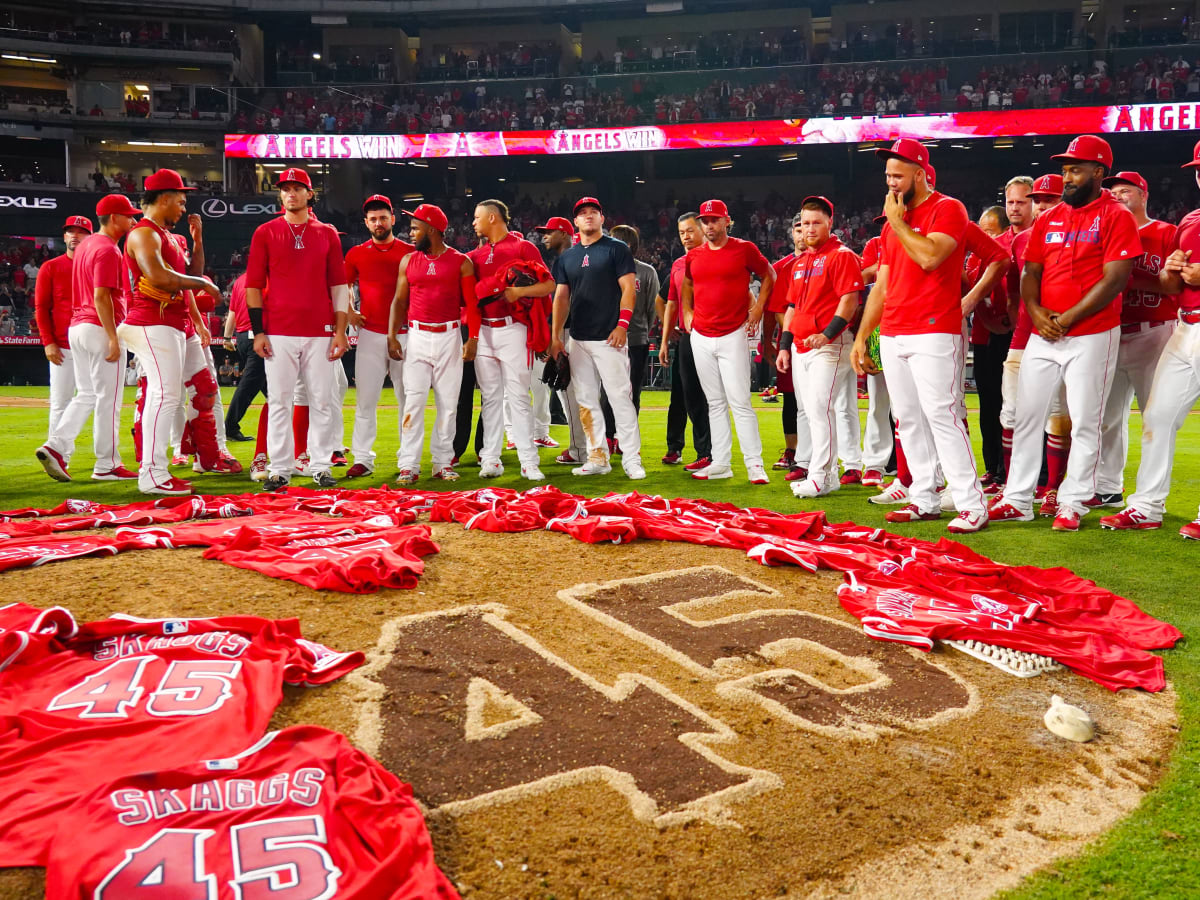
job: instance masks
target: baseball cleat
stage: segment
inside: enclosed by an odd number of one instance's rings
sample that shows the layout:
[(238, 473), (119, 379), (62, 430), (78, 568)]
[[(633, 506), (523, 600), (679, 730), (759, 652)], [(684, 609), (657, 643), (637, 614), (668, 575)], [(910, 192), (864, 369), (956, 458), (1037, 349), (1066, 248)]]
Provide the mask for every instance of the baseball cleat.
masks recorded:
[(397, 484), (413, 484), (418, 481), (419, 475), (417, 471), (408, 468), (399, 470), (396, 480)]
[(536, 447), (543, 448), (557, 448), (560, 446), (559, 442), (548, 436), (534, 438), (533, 442)]
[(707, 456), (701, 457), (683, 467), (686, 472), (695, 472), (711, 466), (711, 458)]
[(351, 479), (356, 478), (369, 476), (373, 474), (373, 469), (365, 464), (355, 462), (346, 473), (346, 477)]
[(1191, 540), (1200, 540), (1200, 518), (1182, 526), (1179, 533), (1183, 538)]
[(840, 478), (840, 485), (851, 485), (863, 483), (862, 471), (855, 469), (847, 469)]
[(36, 457), (42, 465), (49, 477), (59, 482), (67, 482), (72, 480), (67, 468), (67, 463), (59, 453), (47, 445), (42, 445), (35, 453)]
[(624, 471), (629, 479), (634, 480), (644, 480), (646, 477), (646, 471), (639, 461), (635, 460), (625, 460), (623, 464)]
[(541, 481), (545, 480), (545, 475), (537, 465), (529, 465), (521, 467), (521, 476), (527, 480), (534, 481)]
[(867, 499), (873, 504), (886, 505), (894, 505), (907, 503), (909, 498), (908, 488), (897, 479), (892, 482), (889, 486), (880, 493)]
[(692, 472), (692, 477), (698, 480), (713, 480), (728, 479), (733, 477), (732, 467), (728, 466), (719, 466), (711, 464), (703, 468)]
[(294, 474), (305, 474), (308, 470), (311, 461), (308, 452), (304, 452), (295, 458), (294, 467)]
[(94, 472), (91, 476), (91, 480), (96, 481), (108, 481), (135, 480), (138, 478), (138, 474), (121, 466), (105, 472)]
[(939, 491), (939, 503), (942, 511), (951, 512), (956, 511), (957, 508), (951, 491), (943, 486)]
[(982, 485), (983, 494), (990, 496), (996, 496), (1002, 494), (1005, 485), (999, 481), (993, 481), (985, 485)]
[(1056, 516), (1058, 512), (1057, 489), (1049, 489), (1043, 496), (1039, 512), (1040, 517), (1052, 517)]
[(316, 472), (312, 477), (313, 484), (320, 488), (327, 489), (336, 487), (337, 483), (330, 472), (326, 471)]
[(746, 467), (747, 471), (748, 479), (751, 484), (761, 485), (770, 483), (770, 479), (765, 470), (763, 465), (760, 463)]
[(269, 460), (265, 453), (258, 453), (252, 462), (250, 469), (250, 477), (252, 481), (259, 482), (266, 481), (268, 476), (267, 469)]
[(608, 438), (607, 441), (609, 453), (610, 457), (618, 455), (622, 455), (622, 450), (616, 438)]
[(826, 487), (819, 485), (814, 479), (806, 479), (801, 481), (793, 482), (791, 488), (793, 495), (798, 498), (805, 499), (811, 499), (829, 495), (841, 485)]
[(772, 468), (779, 470), (789, 470), (794, 466), (795, 454), (795, 450), (791, 448), (783, 450), (779, 459), (773, 464)]
[(192, 468), (193, 473), (200, 474), (207, 472), (222, 474), (235, 474), (240, 473), (243, 469), (242, 464), (232, 457), (226, 454), (219, 457), (216, 463), (210, 468), (205, 468), (198, 456), (193, 463)]
[(662, 457), (661, 462), (666, 465), (679, 465), (682, 461), (682, 454), (678, 451), (670, 451)]
[(882, 486), (884, 477), (883, 472), (878, 469), (867, 469), (862, 476), (862, 484), (868, 486), (878, 487)]
[(178, 496), (187, 495), (192, 493), (192, 487), (189, 481), (179, 479), (171, 476), (166, 482), (153, 484), (151, 487), (142, 491), (143, 493), (170, 496)]
[(173, 455), (170, 461), (170, 466), (186, 466), (189, 462), (188, 456), (183, 454), (178, 453)]
[(611, 464), (604, 462), (589, 460), (582, 465), (571, 470), (571, 475), (582, 476), (586, 476), (604, 474), (611, 472)]
[(982, 512), (961, 511), (947, 526), (947, 531), (958, 534), (975, 533), (987, 527), (989, 523), (988, 513)]
[(579, 465), (583, 460), (572, 454), (570, 450), (567, 450), (557, 456), (555, 462), (562, 465)]
[(480, 478), (495, 478), (501, 476), (505, 470), (503, 464), (498, 461), (493, 461), (481, 464)]
[(885, 515), (885, 520), (890, 523), (899, 524), (921, 521), (932, 521), (940, 519), (942, 514), (940, 509), (934, 512), (923, 512), (912, 502), (898, 509), (890, 511)]
[(284, 490), (288, 487), (290, 481), (289, 477), (276, 475), (266, 478), (263, 488), (264, 491), (274, 493)]
[(793, 482), (803, 480), (808, 477), (808, 468), (804, 466), (793, 466), (784, 476), (786, 482)]
[(1052, 530), (1070, 532), (1078, 531), (1080, 527), (1080, 516), (1073, 509), (1063, 508), (1058, 513), (1055, 518), (1052, 526)]
[(335, 467), (343, 467), (347, 465), (347, 461), (344, 450), (334, 450), (331, 456), (331, 465)]
[(1161, 520), (1151, 519), (1132, 507), (1130, 507), (1116, 514), (1102, 517), (1099, 521), (1101, 528), (1109, 530), (1148, 530), (1161, 528), (1162, 524)]
[(1090, 508), (1109, 507), (1119, 508), (1123, 502), (1123, 493), (1114, 493), (1096, 494), (1091, 498), (1084, 501), (1084, 505)]
[(510, 439), (506, 441), (504, 450), (513, 450), (517, 449), (516, 443)]
[(433, 474), (433, 478), (449, 482), (458, 481), (461, 476), (452, 468), (448, 466), (436, 470)]
[(988, 515), (989, 521), (1002, 522), (1012, 521), (1025, 522), (1033, 521), (1035, 517), (1032, 510), (1022, 511), (1001, 497), (989, 510)]

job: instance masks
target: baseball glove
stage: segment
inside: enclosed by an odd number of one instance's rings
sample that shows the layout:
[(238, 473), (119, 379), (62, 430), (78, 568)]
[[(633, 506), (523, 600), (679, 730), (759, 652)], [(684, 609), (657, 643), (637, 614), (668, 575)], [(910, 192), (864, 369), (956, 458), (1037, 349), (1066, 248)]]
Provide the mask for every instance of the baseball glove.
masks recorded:
[(143, 296), (158, 303), (160, 308), (160, 313), (163, 313), (168, 305), (182, 301), (182, 294), (171, 294), (153, 286), (143, 274), (138, 280), (136, 287), (137, 291)]
[(883, 367), (880, 349), (880, 331), (878, 327), (869, 335), (866, 344), (866, 348), (869, 356), (878, 370), (882, 373)]
[(566, 390), (570, 383), (570, 368), (568, 356), (564, 353), (546, 361), (542, 377), (543, 383), (553, 391)]

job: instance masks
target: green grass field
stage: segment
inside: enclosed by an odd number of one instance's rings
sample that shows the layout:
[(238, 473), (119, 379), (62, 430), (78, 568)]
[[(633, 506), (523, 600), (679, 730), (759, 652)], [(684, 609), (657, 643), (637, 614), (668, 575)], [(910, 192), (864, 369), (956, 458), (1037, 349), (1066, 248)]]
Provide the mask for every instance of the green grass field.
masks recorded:
[[(1179, 695), (1181, 733), (1168, 776), (1139, 809), (1082, 857), (1045, 870), (1011, 895), (1022, 898), (1137, 897), (1194, 897), (1200, 895), (1200, 721), (1200, 643), (1186, 640), (1165, 655), (1167, 675)], [(1129, 534), (1102, 532), (1093, 513), (1078, 534), (1052, 533), (1048, 521), (998, 526), (964, 540), (975, 549), (1001, 562), (1066, 567), (1132, 599), (1152, 614), (1173, 623), (1189, 636), (1200, 634), (1200, 542), (1186, 542), (1176, 534), (1180, 525), (1194, 518), (1200, 498), (1200, 415), (1193, 413), (1180, 434), (1167, 520), (1162, 530)], [(815, 502), (795, 500), (777, 471), (769, 487), (747, 484), (735, 445), (735, 479), (708, 484), (692, 481), (680, 467), (662, 466), (667, 396), (664, 392), (646, 392), (641, 418), (647, 479), (636, 486), (616, 470), (610, 476), (580, 479), (552, 461), (558, 451), (542, 450), (543, 469), (549, 482), (566, 491), (593, 494), (631, 489), (671, 496), (693, 496), (785, 511), (811, 510)], [(39, 405), (3, 407), (0, 437), (0, 509), (52, 506), (70, 496), (115, 503), (143, 499), (131, 483), (94, 483), (85, 479), (91, 470), (90, 431), (85, 433), (71, 466), (77, 480), (68, 486), (48, 480), (33, 454), (45, 436), (47, 408)], [(881, 526), (887, 508), (865, 502), (874, 489), (853, 486), (819, 502), (831, 520)], [(394, 477), (397, 442), (394, 407), (380, 409), (377, 476), (345, 485), (366, 487)], [(469, 489), (485, 486), (525, 488), (514, 453), (505, 453), (506, 474), (492, 481), (480, 480), (477, 468), (461, 467), (462, 479), (452, 486), (424, 477), (418, 487)], [(783, 446), (779, 404), (760, 404), (760, 423), (768, 466)], [(205, 493), (231, 493), (258, 489), (243, 476), (197, 476), (194, 487)], [(1140, 418), (1134, 414), (1126, 488), (1132, 489), (1138, 460)], [(46, 399), (47, 388), (0, 388), (0, 406), (11, 398)], [(944, 534), (944, 521), (905, 527), (905, 532), (934, 539)], [(229, 449), (249, 466), (254, 443), (235, 443)], [(353, 390), (346, 398), (347, 441), (353, 425)], [(252, 434), (258, 418), (255, 406), (243, 421), (243, 430)], [(127, 433), (123, 442), (126, 464), (133, 468), (132, 440)], [(127, 390), (124, 426), (131, 425), (133, 392)], [(553, 436), (563, 441), (566, 428), (554, 427)], [(430, 472), (427, 454), (423, 471)]]

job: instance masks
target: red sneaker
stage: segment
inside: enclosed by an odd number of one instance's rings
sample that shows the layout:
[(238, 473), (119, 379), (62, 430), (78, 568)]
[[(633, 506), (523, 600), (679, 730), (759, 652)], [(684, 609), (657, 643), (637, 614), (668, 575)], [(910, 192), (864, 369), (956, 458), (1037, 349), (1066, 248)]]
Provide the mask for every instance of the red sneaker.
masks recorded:
[(174, 477), (170, 477), (166, 482), (159, 484), (155, 484), (150, 488), (143, 490), (143, 493), (170, 496), (178, 496), (192, 494), (192, 487), (190, 482)]
[(1180, 530), (1180, 535), (1186, 539), (1195, 540), (1200, 540), (1200, 518), (1184, 525)]
[(882, 471), (877, 469), (869, 469), (864, 472), (862, 476), (862, 484), (869, 486), (873, 486), (878, 487), (883, 485), (884, 479), (884, 475)]
[(691, 472), (695, 472), (708, 467), (711, 463), (711, 457), (701, 457), (691, 463), (684, 466), (685, 471)]
[(788, 471), (784, 477), (786, 482), (800, 481), (806, 479), (808, 475), (808, 470), (804, 467), (797, 466)]
[(47, 445), (43, 445), (36, 451), (35, 455), (49, 476), (56, 481), (65, 482), (71, 481), (66, 462), (59, 453)]
[(1020, 510), (1010, 503), (1004, 501), (1002, 497), (998, 497), (996, 502), (989, 510), (988, 516), (989, 521), (996, 522), (1016, 521), (1023, 522), (1033, 521), (1035, 517), (1032, 510), (1025, 512)]
[(1055, 518), (1051, 530), (1071, 532), (1078, 531), (1080, 527), (1080, 515), (1071, 509), (1061, 509)]
[(779, 459), (773, 465), (773, 469), (782, 470), (790, 470), (795, 464), (795, 450), (787, 447), (782, 453)]
[(331, 461), (331, 466), (336, 467), (347, 466), (347, 461), (344, 450), (336, 450), (332, 452)]
[(941, 518), (941, 509), (931, 513), (923, 513), (915, 504), (911, 503), (905, 506), (887, 513), (884, 519), (890, 523), (909, 523), (919, 521), (933, 521)]
[(1054, 517), (1058, 514), (1057, 490), (1051, 489), (1044, 494), (1039, 512), (1040, 517)]
[(678, 451), (670, 451), (662, 457), (661, 462), (666, 465), (679, 465), (682, 461), (682, 454)]
[(844, 472), (840, 479), (840, 484), (844, 486), (846, 485), (863, 484), (863, 478), (861, 470), (850, 469)]
[[(567, 450), (557, 456), (555, 461), (559, 464), (566, 465), (578, 465), (584, 461), (576, 458), (569, 450)], [(452, 462), (452, 466), (456, 463)]]
[(355, 478), (367, 476), (373, 474), (373, 470), (364, 464), (356, 462), (346, 473), (346, 478)]
[(138, 474), (122, 466), (113, 469), (106, 472), (94, 472), (91, 476), (91, 480), (100, 481), (137, 480)]
[(1131, 507), (1116, 514), (1103, 517), (1098, 521), (1101, 527), (1108, 530), (1147, 530), (1161, 528), (1162, 524), (1161, 520), (1154, 520), (1146, 516), (1135, 509)]
[(559, 442), (548, 436), (544, 437), (535, 438), (533, 442), (536, 447), (543, 448), (557, 448), (560, 446)]

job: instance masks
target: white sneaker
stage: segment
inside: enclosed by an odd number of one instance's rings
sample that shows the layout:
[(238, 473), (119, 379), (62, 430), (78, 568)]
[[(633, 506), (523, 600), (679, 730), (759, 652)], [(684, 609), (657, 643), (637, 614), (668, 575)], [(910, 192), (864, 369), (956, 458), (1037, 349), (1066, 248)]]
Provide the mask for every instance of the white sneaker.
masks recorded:
[(611, 465), (606, 462), (602, 462), (589, 460), (582, 465), (571, 470), (572, 475), (581, 476), (586, 476), (603, 474), (607, 474), (611, 472)]
[(987, 527), (989, 523), (989, 515), (985, 512), (977, 512), (963, 511), (947, 525), (947, 530), (952, 533), (960, 534), (977, 532)]
[(728, 479), (733, 477), (733, 472), (731, 466), (719, 466), (711, 464), (703, 468), (692, 473), (692, 477), (698, 480), (711, 480)]
[(747, 467), (748, 478), (749, 482), (756, 485), (769, 484), (770, 480), (763, 465), (760, 463)]
[(646, 478), (646, 471), (639, 461), (625, 461), (623, 467), (628, 478), (632, 480), (642, 480)]
[(877, 495), (868, 498), (869, 502), (876, 504), (887, 505), (898, 505), (907, 504), (909, 497), (908, 490), (902, 483), (894, 479), (889, 487)]
[(501, 476), (504, 471), (503, 465), (498, 461), (488, 463), (484, 463), (481, 467), (480, 474), (480, 478), (495, 478)]
[(250, 468), (250, 479), (255, 482), (266, 482), (268, 475), (268, 456), (264, 453), (260, 453), (255, 456)]
[(295, 458), (294, 469), (294, 474), (301, 475), (305, 474), (308, 471), (310, 463), (310, 457), (308, 453), (304, 452)]
[(537, 465), (531, 465), (527, 466), (523, 466), (521, 470), (522, 477), (528, 480), (535, 481), (541, 481), (545, 480), (545, 476)]
[(942, 488), (940, 495), (940, 506), (943, 511), (954, 511), (956, 508), (952, 493), (948, 488)]
[(812, 479), (804, 479), (804, 480), (792, 483), (791, 488), (793, 495), (798, 498), (805, 499), (810, 499), (825, 496), (834, 492), (841, 485), (836, 481), (832, 487), (823, 487)]

